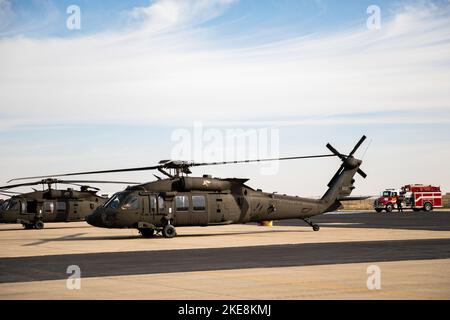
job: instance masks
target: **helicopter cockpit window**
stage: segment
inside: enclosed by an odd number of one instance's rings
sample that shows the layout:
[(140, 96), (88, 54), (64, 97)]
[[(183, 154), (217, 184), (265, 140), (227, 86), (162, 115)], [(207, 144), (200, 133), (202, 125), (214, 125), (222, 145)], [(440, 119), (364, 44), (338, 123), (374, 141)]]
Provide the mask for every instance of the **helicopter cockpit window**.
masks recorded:
[(139, 197), (135, 196), (129, 196), (124, 202), (121, 208), (125, 210), (131, 210), (138, 209), (139, 207)]
[(8, 210), (9, 205), (10, 201), (8, 200), (7, 200), (3, 202), (0, 207), (0, 210)]
[(105, 203), (104, 207), (113, 209), (117, 209), (124, 198), (126, 194), (118, 193), (114, 195)]
[(194, 211), (205, 211), (206, 207), (206, 203), (205, 196), (192, 196), (193, 208)]
[(189, 211), (189, 197), (184, 195), (182, 196), (177, 196), (175, 197), (176, 207), (177, 212), (188, 211)]
[(17, 211), (19, 210), (19, 205), (20, 205), (18, 201), (16, 200), (11, 200), (9, 203), (8, 208), (7, 206), (6, 210)]

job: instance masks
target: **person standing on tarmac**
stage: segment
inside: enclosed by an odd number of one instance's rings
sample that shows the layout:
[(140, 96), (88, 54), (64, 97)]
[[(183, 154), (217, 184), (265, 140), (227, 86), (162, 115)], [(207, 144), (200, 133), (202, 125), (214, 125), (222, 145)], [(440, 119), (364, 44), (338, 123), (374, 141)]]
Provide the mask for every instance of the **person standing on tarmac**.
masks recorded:
[(396, 202), (397, 206), (398, 212), (403, 212), (403, 210), (402, 203), (404, 199), (403, 195), (400, 194), (397, 198)]

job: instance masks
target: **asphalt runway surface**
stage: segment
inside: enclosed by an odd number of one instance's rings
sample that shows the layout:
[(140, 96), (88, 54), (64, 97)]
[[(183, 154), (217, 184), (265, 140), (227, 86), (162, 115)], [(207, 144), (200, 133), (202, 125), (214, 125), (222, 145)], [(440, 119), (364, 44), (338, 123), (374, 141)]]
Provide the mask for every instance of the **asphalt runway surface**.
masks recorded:
[[(10, 258), (0, 259), (0, 283), (64, 279), (68, 277), (65, 271), (68, 265), (78, 265), (83, 271), (83, 277), (97, 277), (179, 272), (259, 268), (283, 267), (315, 265), (353, 263), (377, 261), (377, 262), (450, 258), (450, 239), (428, 239), (424, 240), (351, 242), (343, 243), (307, 244), (264, 246), (227, 248), (182, 250), (142, 251), (133, 252), (101, 253)], [(270, 259), (261, 259), (261, 257), (270, 257)]]
[[(136, 232), (128, 230), (111, 230), (91, 227), (84, 223), (50, 224), (43, 230), (24, 230), (16, 226), (0, 227), (0, 245), (3, 250), (11, 250), (10, 254), (5, 253), (0, 258), (0, 292), (4, 288), (4, 294), (0, 298), (8, 298), (8, 292), (15, 292), (15, 283), (30, 284), (25, 291), (19, 293), (32, 298), (35, 286), (43, 281), (59, 281), (67, 279), (67, 266), (76, 265), (80, 267), (83, 279), (107, 279), (140, 276), (161, 278), (173, 274), (173, 287), (180, 283), (180, 275), (192, 277), (192, 273), (228, 272), (248, 270), (263, 277), (270, 272), (278, 272), (287, 277), (289, 268), (301, 268), (295, 271), (301, 273), (302, 268), (330, 266), (344, 274), (335, 275), (345, 277), (346, 267), (363, 263), (391, 263), (390, 268), (395, 268), (396, 264), (407, 263), (402, 269), (406, 277), (409, 269), (419, 275), (407, 281), (425, 281), (416, 277), (433, 278), (442, 288), (433, 293), (434, 284), (430, 283), (431, 297), (450, 297), (450, 272), (447, 267), (450, 257), (450, 211), (436, 211), (431, 213), (415, 212), (380, 214), (369, 212), (335, 213), (313, 217), (313, 221), (321, 226), (321, 231), (315, 232), (301, 220), (276, 221), (273, 227), (259, 227), (253, 224), (216, 227), (206, 227), (180, 228), (176, 239), (142, 239)], [(423, 261), (436, 261), (435, 272), (425, 265)], [(41, 286), (41, 295), (50, 294), (54, 288)], [(276, 286), (278, 277), (273, 276), (272, 281)], [(317, 270), (317, 280), (324, 275)], [(286, 285), (286, 295), (292, 290)], [(256, 287), (254, 295), (261, 291)], [(241, 279), (235, 282), (239, 287)], [(97, 290), (103, 289), (99, 283)], [(350, 297), (359, 297), (353, 293)]]
[[(372, 228), (395, 229), (418, 230), (433, 230), (437, 231), (441, 230), (446, 231), (450, 231), (450, 211), (433, 211), (428, 213), (420, 211), (416, 212), (405, 210), (402, 214), (396, 211), (389, 213), (384, 212), (380, 213), (375, 213), (372, 211), (357, 213), (338, 213), (326, 214), (311, 218), (313, 222), (318, 224), (322, 227), (331, 226), (327, 223), (332, 223), (332, 227), (355, 228)], [(302, 220), (286, 220), (284, 221), (277, 221), (275, 225), (306, 225)]]

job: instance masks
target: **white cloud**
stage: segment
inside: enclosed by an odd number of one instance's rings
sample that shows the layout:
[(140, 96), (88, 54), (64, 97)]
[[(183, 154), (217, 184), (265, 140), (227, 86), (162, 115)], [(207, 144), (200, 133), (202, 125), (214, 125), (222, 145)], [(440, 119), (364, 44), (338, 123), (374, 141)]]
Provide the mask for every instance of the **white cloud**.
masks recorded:
[(238, 0), (160, 0), (146, 7), (136, 7), (130, 12), (130, 16), (137, 19), (141, 19), (145, 22), (143, 23), (145, 31), (167, 31), (179, 27), (185, 27), (200, 24), (214, 18), (223, 12), (228, 6), (237, 1)]
[(131, 12), (144, 20), (142, 28), (132, 32), (117, 32), (72, 39), (32, 39), (21, 37), (0, 39), (0, 112), (9, 116), (0, 123), (2, 128), (30, 124), (88, 123), (151, 123), (165, 124), (169, 121), (218, 120), (243, 120), (284, 118), (291, 119), (309, 115), (324, 115), (344, 113), (433, 108), (449, 109), (450, 96), (450, 24), (448, 7), (425, 6), (408, 8), (398, 12), (392, 21), (384, 21), (380, 31), (368, 31), (363, 23), (359, 30), (342, 31), (327, 35), (313, 35), (260, 46), (225, 50), (214, 46), (208, 29), (195, 26), (218, 15), (234, 1), (227, 0), (205, 1), (186, 1), (160, 0), (145, 8), (136, 8)]

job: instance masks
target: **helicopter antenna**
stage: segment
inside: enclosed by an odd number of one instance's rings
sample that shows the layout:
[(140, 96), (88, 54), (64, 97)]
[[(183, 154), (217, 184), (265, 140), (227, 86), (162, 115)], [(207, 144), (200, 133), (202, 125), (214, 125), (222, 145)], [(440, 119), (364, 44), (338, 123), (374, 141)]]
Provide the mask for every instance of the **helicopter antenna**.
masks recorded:
[(369, 148), (373, 140), (374, 139), (370, 139), (370, 140), (361, 157), (361, 159), (364, 159), (365, 155)]
[[(125, 172), (138, 171), (157, 170), (164, 174), (170, 178), (178, 177), (184, 174), (192, 174), (190, 167), (206, 166), (217, 165), (234, 164), (247, 163), (290, 160), (301, 159), (323, 158), (328, 157), (334, 157), (339, 155), (335, 154), (308, 155), (304, 156), (285, 157), (277, 158), (258, 159), (248, 160), (227, 161), (219, 162), (210, 162), (196, 163), (192, 161), (172, 160), (161, 160), (158, 165), (152, 166), (105, 170), (95, 171), (79, 172), (62, 174), (17, 178), (9, 180), (8, 183), (14, 181), (43, 178), (50, 176), (54, 177), (71, 176), (80, 175), (97, 174), (110, 173)], [(171, 174), (165, 170), (173, 169), (176, 174)], [(339, 156), (345, 156), (344, 154)]]

